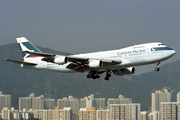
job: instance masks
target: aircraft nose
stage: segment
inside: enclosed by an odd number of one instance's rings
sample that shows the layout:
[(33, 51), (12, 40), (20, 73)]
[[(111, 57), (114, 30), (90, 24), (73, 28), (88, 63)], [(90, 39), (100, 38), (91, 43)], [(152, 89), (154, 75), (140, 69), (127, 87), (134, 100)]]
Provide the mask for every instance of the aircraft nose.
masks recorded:
[(176, 51), (174, 50), (172, 50), (172, 55), (175, 55)]

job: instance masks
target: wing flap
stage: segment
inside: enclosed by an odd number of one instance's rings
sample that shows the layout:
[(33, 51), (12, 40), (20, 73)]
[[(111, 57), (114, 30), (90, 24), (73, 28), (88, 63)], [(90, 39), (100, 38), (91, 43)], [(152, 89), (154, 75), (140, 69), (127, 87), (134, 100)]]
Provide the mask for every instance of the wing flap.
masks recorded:
[(83, 72), (87, 70), (88, 68), (89, 70), (89, 67), (83, 64), (79, 63), (73, 63), (69, 64), (66, 68), (68, 68), (79, 72)]
[(38, 65), (36, 63), (32, 63), (28, 62), (20, 61), (8, 59), (4, 59), (4, 60), (9, 61), (15, 63), (20, 64), (33, 65)]
[(88, 63), (89, 58), (78, 57), (68, 56), (67, 57), (68, 61), (71, 62), (79, 62), (84, 63), (82, 64)]

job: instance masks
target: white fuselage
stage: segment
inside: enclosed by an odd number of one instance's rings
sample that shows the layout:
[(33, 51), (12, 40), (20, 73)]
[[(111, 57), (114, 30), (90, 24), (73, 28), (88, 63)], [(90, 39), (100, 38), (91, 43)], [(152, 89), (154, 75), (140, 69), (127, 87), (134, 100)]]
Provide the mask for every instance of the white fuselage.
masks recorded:
[[(149, 43), (136, 45), (120, 49), (107, 51), (104, 51), (89, 53), (82, 54), (72, 55), (71, 56), (79, 58), (78, 57), (84, 58), (83, 57), (91, 59), (116, 60), (120, 60), (123, 62), (122, 63), (114, 65), (108, 66), (103, 66), (96, 68), (88, 69), (87, 72), (92, 70), (99, 71), (114, 70), (121, 69), (129, 67), (136, 66), (145, 65), (159, 62), (163, 61), (171, 57), (175, 54), (175, 50), (171, 49), (172, 48), (167, 47), (161, 43), (157, 42), (153, 42), (155, 43)], [(68, 62), (62, 65), (59, 65), (54, 63), (42, 61), (40, 60), (44, 57), (38, 57), (37, 60), (38, 65), (30, 66), (22, 64), (21, 66), (23, 67), (37, 69), (45, 70), (49, 71), (64, 72), (78, 72), (67, 68), (66, 67), (72, 62)], [(25, 61), (29, 61), (32, 59), (28, 58), (30, 59)]]

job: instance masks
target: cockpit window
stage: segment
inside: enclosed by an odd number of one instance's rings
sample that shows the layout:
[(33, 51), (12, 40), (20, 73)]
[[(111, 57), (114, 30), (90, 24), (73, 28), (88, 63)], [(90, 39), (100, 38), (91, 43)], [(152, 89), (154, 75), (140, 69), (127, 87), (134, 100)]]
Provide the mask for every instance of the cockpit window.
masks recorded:
[(168, 50), (174, 50), (172, 48), (166, 47), (155, 47), (157, 48), (152, 48), (153, 51), (157, 51)]

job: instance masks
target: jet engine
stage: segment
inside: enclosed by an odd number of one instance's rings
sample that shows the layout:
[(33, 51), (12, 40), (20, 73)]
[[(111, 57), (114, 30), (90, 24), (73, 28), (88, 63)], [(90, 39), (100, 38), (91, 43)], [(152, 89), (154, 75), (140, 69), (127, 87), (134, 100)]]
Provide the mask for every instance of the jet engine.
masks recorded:
[(92, 68), (102, 67), (103, 65), (101, 60), (92, 60), (94, 61), (89, 62), (89, 67)]
[(113, 74), (118, 75), (132, 74), (135, 72), (135, 68), (133, 67), (129, 67), (127, 68), (115, 70), (113, 70)]
[(65, 56), (59, 56), (55, 58), (53, 62), (57, 64), (63, 64), (67, 63), (67, 57)]

